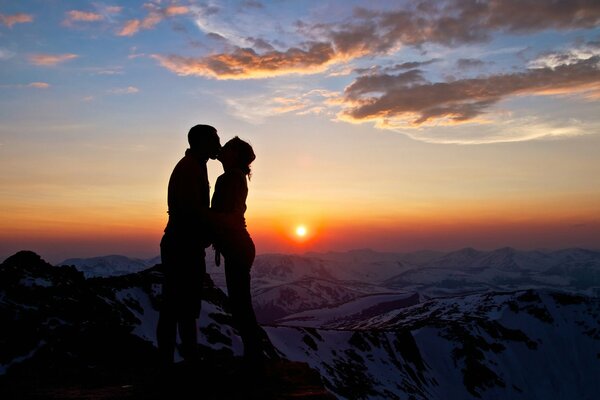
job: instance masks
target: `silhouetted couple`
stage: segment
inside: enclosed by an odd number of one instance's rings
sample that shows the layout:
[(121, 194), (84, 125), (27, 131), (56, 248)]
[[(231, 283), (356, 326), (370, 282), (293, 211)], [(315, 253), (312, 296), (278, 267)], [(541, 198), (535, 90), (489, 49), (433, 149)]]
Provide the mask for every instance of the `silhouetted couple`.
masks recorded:
[[(264, 355), (262, 341), (266, 336), (257, 323), (251, 300), (250, 287), (250, 270), (255, 257), (255, 246), (246, 228), (244, 216), (248, 191), (247, 180), (250, 174), (250, 164), (256, 159), (251, 145), (237, 137), (230, 140), (222, 148), (215, 128), (208, 125), (195, 125), (188, 133), (189, 148), (173, 170), (168, 184), (168, 200), (169, 218), (161, 244), (161, 254), (164, 271), (163, 298), (157, 329), (158, 346), (162, 361), (167, 365), (173, 362), (177, 331), (181, 340), (180, 352), (185, 361), (198, 362), (197, 321), (201, 308), (203, 280), (206, 272), (205, 248), (213, 244), (217, 252), (223, 255), (228, 294), (233, 318), (242, 339), (244, 347), (244, 359), (249, 365), (262, 364)], [(222, 163), (224, 172), (217, 180), (210, 207), (207, 163), (209, 159), (217, 159)]]

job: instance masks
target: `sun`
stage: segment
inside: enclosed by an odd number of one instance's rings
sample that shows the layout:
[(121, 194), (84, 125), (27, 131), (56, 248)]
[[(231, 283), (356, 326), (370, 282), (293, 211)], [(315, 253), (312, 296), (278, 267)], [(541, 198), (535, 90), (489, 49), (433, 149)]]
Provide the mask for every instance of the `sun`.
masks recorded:
[(303, 225), (299, 225), (298, 227), (297, 225), (295, 232), (297, 236), (301, 238), (306, 236), (307, 232), (307, 228)]

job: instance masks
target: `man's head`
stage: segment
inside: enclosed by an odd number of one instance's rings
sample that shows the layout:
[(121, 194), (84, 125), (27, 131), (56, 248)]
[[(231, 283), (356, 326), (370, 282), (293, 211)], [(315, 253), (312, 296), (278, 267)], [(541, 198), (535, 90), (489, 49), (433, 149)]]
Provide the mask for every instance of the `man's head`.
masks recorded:
[(213, 127), (209, 125), (203, 125), (199, 124), (192, 127), (188, 133), (188, 140), (191, 149), (207, 157), (215, 160), (221, 148), (219, 136), (217, 134), (217, 130)]

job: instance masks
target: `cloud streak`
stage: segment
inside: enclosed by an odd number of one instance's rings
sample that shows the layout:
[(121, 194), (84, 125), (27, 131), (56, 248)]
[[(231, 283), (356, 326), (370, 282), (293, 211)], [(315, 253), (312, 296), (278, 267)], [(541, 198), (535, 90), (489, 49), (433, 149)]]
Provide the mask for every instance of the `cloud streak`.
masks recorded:
[(32, 15), (23, 13), (17, 13), (19, 14), (8, 15), (0, 14), (0, 23), (10, 28), (12, 28), (14, 24), (32, 22), (34, 19)]
[(137, 87), (133, 86), (126, 86), (128, 87), (119, 88), (115, 88), (108, 90), (108, 93), (118, 95), (134, 94), (140, 92), (140, 91)]
[(152, 29), (164, 19), (187, 14), (191, 12), (190, 7), (173, 4), (165, 7), (160, 7), (156, 4), (152, 3), (148, 3), (143, 6), (149, 11), (143, 19), (131, 19), (126, 22), (117, 33), (118, 36), (132, 36), (136, 34), (141, 30), (147, 30)]
[(32, 64), (40, 66), (53, 66), (79, 57), (75, 54), (67, 53), (69, 54), (34, 54), (29, 56), (29, 60)]
[(46, 89), (50, 88), (51, 85), (45, 82), (32, 82), (28, 84), (3, 85), (0, 85), (0, 88), (27, 88), (42, 89)]
[(90, 22), (99, 21), (105, 18), (100, 14), (92, 12), (80, 11), (76, 10), (72, 10), (67, 12), (67, 16), (70, 21), (81, 21)]
[(86, 11), (73, 10), (66, 12), (66, 16), (63, 21), (63, 25), (67, 26), (71, 26), (77, 22), (97, 22), (101, 21), (105, 19), (104, 15), (98, 13)]
[(28, 83), (27, 87), (41, 89), (46, 89), (50, 87), (50, 84), (49, 84), (45, 82), (33, 82), (29, 84)]

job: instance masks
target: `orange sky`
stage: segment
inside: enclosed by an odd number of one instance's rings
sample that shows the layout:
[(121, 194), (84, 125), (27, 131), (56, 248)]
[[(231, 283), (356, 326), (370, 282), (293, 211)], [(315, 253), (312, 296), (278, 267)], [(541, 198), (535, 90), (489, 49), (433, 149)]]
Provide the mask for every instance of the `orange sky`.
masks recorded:
[[(253, 144), (257, 156), (249, 189), (247, 220), (259, 253), (364, 248), (391, 251), (472, 247), (487, 249), (509, 246), (523, 249), (578, 247), (600, 248), (600, 43), (599, 10), (589, 2), (531, 3), (526, 10), (512, 2), (495, 2), (492, 8), (457, 0), (448, 0), (442, 9), (432, 4), (426, 13), (413, 2), (318, 1), (268, 2), (133, 1), (120, 3), (25, 0), (1, 4), (0, 16), (0, 260), (23, 248), (36, 251), (55, 263), (69, 257), (117, 253), (142, 257), (155, 257), (166, 218), (166, 189), (169, 175), (187, 147), (185, 136), (190, 127), (200, 122), (216, 126), (223, 142), (237, 135)], [(217, 161), (208, 164), (211, 183), (222, 171)], [(305, 224), (309, 233), (301, 242), (293, 233), (297, 225)]]

